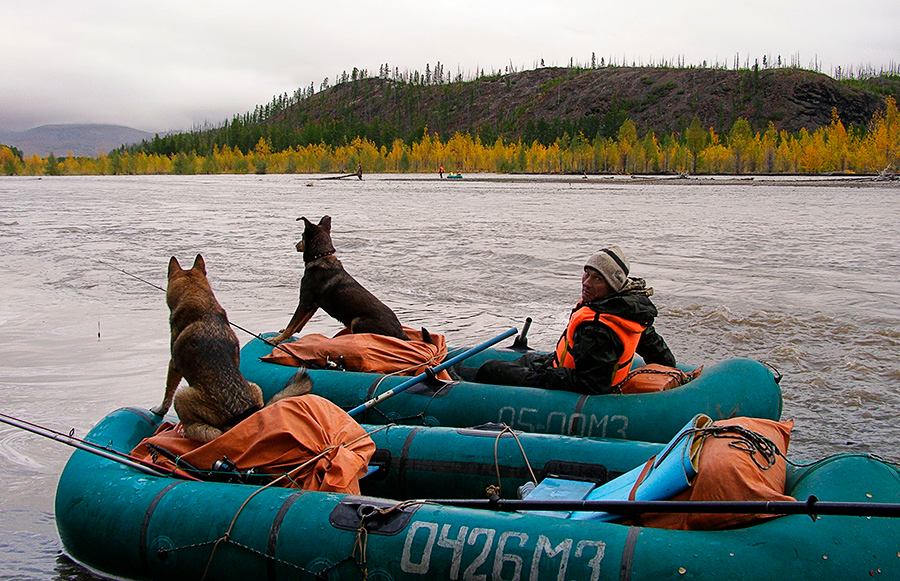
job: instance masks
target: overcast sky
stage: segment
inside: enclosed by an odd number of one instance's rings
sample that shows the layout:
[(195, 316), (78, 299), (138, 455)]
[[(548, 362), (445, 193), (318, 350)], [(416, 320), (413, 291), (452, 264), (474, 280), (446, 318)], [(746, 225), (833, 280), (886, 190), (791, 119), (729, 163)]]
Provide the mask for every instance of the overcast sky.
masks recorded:
[(592, 52), (608, 61), (645, 64), (682, 58), (687, 64), (722, 63), (768, 58), (809, 68), (816, 59), (822, 72), (832, 75), (836, 67), (896, 67), (900, 61), (900, 11), (896, 0), (746, 0), (742, 3), (710, 0), (578, 0), (386, 1), (334, 0), (329, 2), (198, 0), (65, 0), (6, 1), (0, 13), (0, 130), (19, 131), (46, 124), (101, 123), (123, 125), (151, 132), (186, 129), (205, 123), (216, 124), (313, 82), (317, 92), (324, 77), (333, 83), (336, 76), (357, 66), (375, 75), (383, 63), (413, 72), (440, 61), (454, 77), (458, 71), (468, 78), (480, 69), (533, 68), (543, 59), (546, 65), (590, 64)]

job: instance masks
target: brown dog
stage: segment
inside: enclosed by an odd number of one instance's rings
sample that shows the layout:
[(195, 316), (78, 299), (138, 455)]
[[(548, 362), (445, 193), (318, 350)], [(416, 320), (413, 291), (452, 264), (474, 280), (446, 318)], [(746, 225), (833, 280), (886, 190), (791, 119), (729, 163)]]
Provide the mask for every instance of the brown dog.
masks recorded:
[[(226, 313), (215, 298), (208, 281), (203, 257), (198, 254), (191, 269), (183, 270), (174, 255), (170, 260), (168, 270), (167, 303), (170, 309), (171, 353), (163, 402), (150, 411), (158, 415), (164, 415), (173, 403), (184, 429), (185, 436), (199, 442), (209, 442), (264, 406), (263, 395), (258, 385), (246, 381), (239, 370), (239, 342), (227, 319)], [(311, 391), (311, 382), (296, 381), (274, 397), (271, 401)], [(178, 387), (182, 377), (188, 382), (186, 386)]]
[(316, 226), (304, 217), (297, 219), (305, 222), (305, 228), (301, 239), (296, 245), (297, 251), (303, 253), (305, 268), (301, 281), (299, 304), (287, 327), (271, 341), (278, 344), (301, 330), (320, 307), (347, 327), (351, 333), (374, 333), (409, 340), (394, 312), (346, 272), (336, 256), (330, 235), (331, 227), (331, 218), (325, 215)]

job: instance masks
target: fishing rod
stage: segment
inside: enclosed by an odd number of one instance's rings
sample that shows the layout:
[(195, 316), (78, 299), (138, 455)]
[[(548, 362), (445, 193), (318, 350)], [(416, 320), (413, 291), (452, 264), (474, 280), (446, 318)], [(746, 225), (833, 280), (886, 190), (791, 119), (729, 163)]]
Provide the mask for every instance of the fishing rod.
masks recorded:
[(457, 507), (505, 511), (566, 511), (609, 512), (625, 516), (646, 513), (708, 513), (731, 514), (770, 514), (775, 515), (804, 514), (814, 518), (819, 515), (874, 517), (900, 517), (900, 503), (874, 503), (821, 501), (811, 494), (806, 501), (677, 501), (669, 500), (647, 501), (609, 500), (553, 500), (467, 499), (425, 500), (421, 502)]
[[(229, 324), (235, 328), (244, 332), (284, 352), (293, 357), (308, 367), (314, 368), (318, 366), (314, 362), (305, 360), (297, 355), (278, 344), (272, 342), (261, 335), (253, 332), (229, 320)], [(167, 292), (165, 288), (148, 281), (140, 277), (115, 266), (98, 259), (97, 262), (108, 266), (159, 290)]]
[(149, 475), (161, 477), (177, 476), (184, 479), (198, 481), (199, 479), (178, 469), (165, 469), (147, 461), (74, 437), (72, 433), (66, 434), (4, 414), (0, 412), (0, 422), (4, 423), (87, 452), (136, 469)]
[(146, 284), (164, 292), (166, 292), (166, 289), (160, 286), (146, 280), (138, 276), (133, 274), (113, 265), (98, 259), (97, 258), (97, 262), (103, 264), (121, 272)]

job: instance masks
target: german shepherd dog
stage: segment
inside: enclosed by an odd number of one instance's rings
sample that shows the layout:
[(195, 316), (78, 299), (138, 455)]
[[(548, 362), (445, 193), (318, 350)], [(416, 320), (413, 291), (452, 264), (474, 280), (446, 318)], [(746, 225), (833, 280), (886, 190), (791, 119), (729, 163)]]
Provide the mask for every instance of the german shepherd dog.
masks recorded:
[(287, 327), (271, 341), (276, 344), (284, 341), (302, 329), (320, 307), (347, 327), (351, 333), (374, 333), (409, 340), (394, 312), (366, 289), (344, 270), (341, 262), (337, 259), (331, 237), (331, 216), (324, 216), (316, 226), (304, 217), (296, 219), (304, 221), (305, 227), (301, 240), (296, 243), (297, 252), (302, 252), (305, 268), (300, 285), (299, 304)]
[[(258, 385), (248, 382), (239, 371), (239, 341), (230, 326), (225, 311), (217, 301), (208, 282), (205, 264), (202, 256), (198, 254), (191, 269), (183, 270), (174, 255), (169, 261), (166, 300), (170, 309), (171, 357), (168, 368), (165, 393), (162, 403), (150, 411), (158, 415), (164, 415), (173, 403), (187, 438), (204, 443), (212, 440), (264, 406), (263, 395)], [(304, 369), (290, 385), (274, 397), (270, 403), (279, 399), (310, 392), (312, 385)], [(186, 379), (187, 385), (178, 388), (182, 378)]]

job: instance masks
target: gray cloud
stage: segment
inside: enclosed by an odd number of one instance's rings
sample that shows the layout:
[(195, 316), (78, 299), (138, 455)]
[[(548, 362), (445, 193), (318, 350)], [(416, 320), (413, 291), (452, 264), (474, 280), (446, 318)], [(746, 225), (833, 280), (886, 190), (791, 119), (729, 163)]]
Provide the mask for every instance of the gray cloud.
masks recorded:
[(546, 65), (567, 65), (571, 58), (585, 65), (593, 55), (616, 62), (646, 64), (683, 57), (688, 63), (717, 62), (731, 65), (737, 53), (742, 62), (767, 57), (808, 66), (817, 59), (823, 72), (832, 73), (835, 67), (891, 66), (900, 55), (900, 14), (893, 0), (859, 0), (851, 6), (835, 0), (822, 0), (812, 10), (804, 0), (753, 0), (739, 5), (703, 0), (675, 3), (663, 0), (639, 0), (628, 3), (610, 3), (593, 0), (463, 2), (400, 2), (382, 3), (342, 0), (310, 6), (279, 0), (263, 0), (253, 3), (199, 0), (187, 3), (164, 0), (152, 2), (54, 1), (9, 3), (0, 22), (0, 130), (19, 130), (50, 123), (113, 123), (153, 132), (180, 129), (207, 122), (215, 124), (267, 102), (275, 95), (314, 85), (359, 66), (374, 75), (382, 64), (412, 71), (440, 61), (451, 74), (505, 69), (511, 63), (518, 68), (531, 68), (543, 59)]

